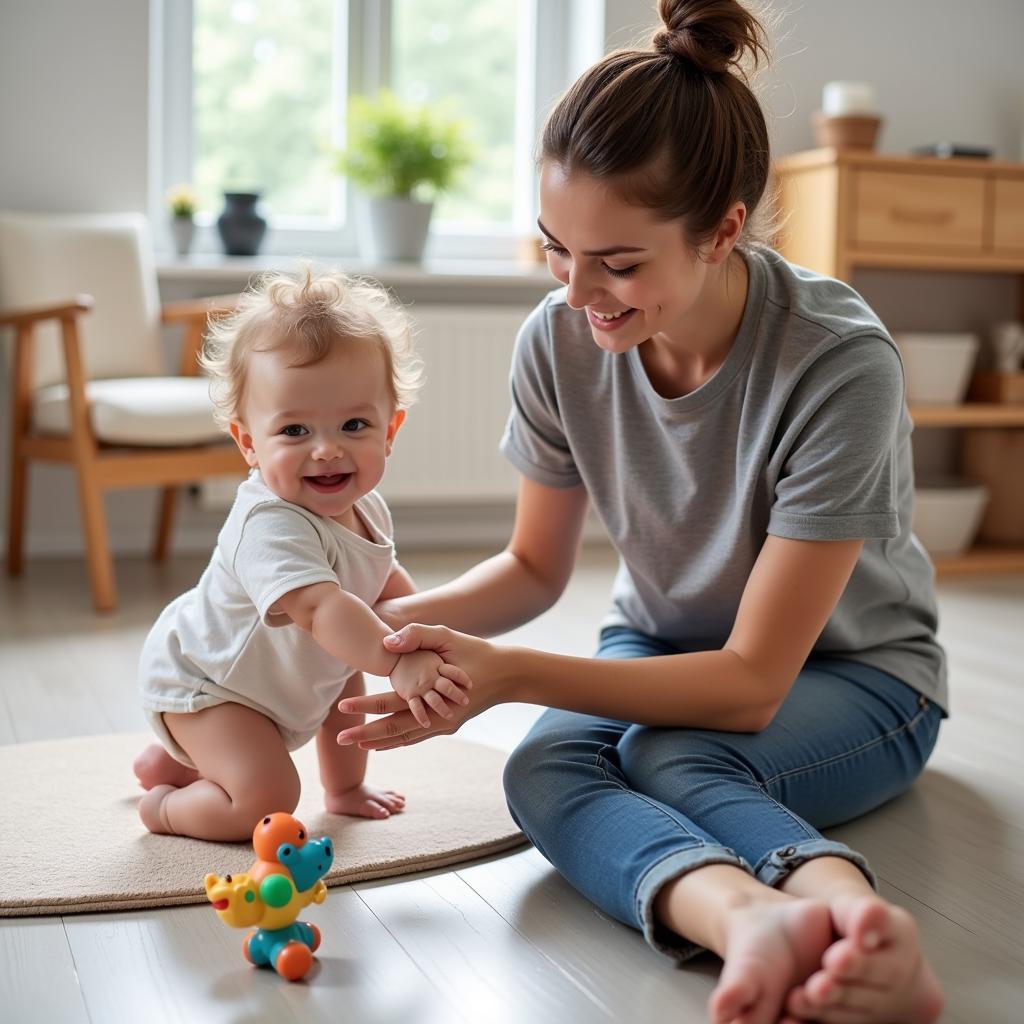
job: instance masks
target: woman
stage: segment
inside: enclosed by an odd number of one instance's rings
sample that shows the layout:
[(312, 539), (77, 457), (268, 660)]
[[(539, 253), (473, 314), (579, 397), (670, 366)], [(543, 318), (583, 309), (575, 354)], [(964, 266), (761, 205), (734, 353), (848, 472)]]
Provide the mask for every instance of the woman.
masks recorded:
[[(341, 710), (392, 714), (338, 738), (381, 750), (453, 731), (467, 718), (502, 700), (550, 707), (509, 760), (504, 784), (512, 814), (540, 851), (585, 895), (679, 960), (707, 947), (725, 960), (709, 1009), (713, 1021), (932, 1021), (943, 1001), (908, 914), (877, 897), (865, 858), (817, 831), (877, 807), (910, 785), (932, 751), (947, 704), (943, 653), (936, 642), (931, 566), (911, 535), (912, 469), (901, 363), (885, 327), (851, 288), (791, 265), (748, 239), (748, 223), (765, 191), (770, 149), (763, 115), (738, 68), (744, 55), (765, 56), (763, 28), (736, 0), (663, 0), (652, 50), (611, 54), (584, 74), (552, 112), (541, 145), (540, 220), (553, 275), (566, 286), (543, 300), (519, 334), (512, 375), (513, 410), (501, 448), (522, 474), (514, 533), (506, 550), (441, 588), (377, 606), (398, 634), (391, 650), (433, 649), (474, 678), (470, 707), (424, 731), (393, 694), (342, 701)], [(557, 600), (571, 574), (588, 498), (601, 516), (622, 560), (596, 660), (494, 646), (480, 639), (527, 622)]]

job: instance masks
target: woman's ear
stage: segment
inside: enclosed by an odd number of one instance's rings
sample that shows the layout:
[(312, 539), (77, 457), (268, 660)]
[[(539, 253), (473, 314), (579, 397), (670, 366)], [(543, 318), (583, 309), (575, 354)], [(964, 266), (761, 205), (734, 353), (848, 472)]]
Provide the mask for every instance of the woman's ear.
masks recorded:
[(727, 212), (715, 235), (705, 249), (703, 258), (705, 262), (715, 264), (724, 262), (729, 256), (740, 238), (746, 219), (747, 210), (745, 204), (738, 199)]
[(395, 411), (388, 425), (386, 437), (386, 454), (390, 456), (392, 449), (395, 437), (406, 417), (406, 411), (401, 409)]
[(253, 446), (252, 436), (247, 431), (244, 424), (238, 421), (231, 421), (229, 425), (230, 432), (244, 459), (251, 468), (258, 468), (257, 456)]

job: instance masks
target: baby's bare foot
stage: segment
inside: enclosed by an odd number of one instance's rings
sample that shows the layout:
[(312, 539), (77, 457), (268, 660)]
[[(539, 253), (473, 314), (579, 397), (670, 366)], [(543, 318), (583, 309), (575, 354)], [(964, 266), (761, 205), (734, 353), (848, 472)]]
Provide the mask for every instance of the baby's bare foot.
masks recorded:
[(402, 811), (405, 805), (405, 796), (394, 791), (361, 785), (341, 793), (325, 795), (325, 807), (329, 813), (381, 819)]
[(133, 769), (142, 788), (149, 790), (158, 785), (165, 784), (180, 788), (190, 784), (199, 778), (199, 772), (182, 764), (176, 760), (159, 744), (151, 744), (137, 756), (133, 764)]
[(167, 796), (179, 787), (163, 784), (152, 787), (139, 801), (138, 810), (140, 818), (145, 826), (150, 832), (158, 834), (175, 834), (167, 821), (164, 805)]
[(929, 1024), (939, 1018), (944, 1001), (941, 987), (921, 951), (916, 923), (908, 912), (875, 896), (851, 897), (836, 898), (830, 906), (833, 925), (840, 938), (825, 953), (819, 970), (791, 992), (785, 1006), (790, 1018), (840, 1024)]
[(712, 1024), (775, 1024), (782, 1009), (786, 994), (820, 964), (822, 955), (834, 937), (827, 903), (806, 899), (792, 899), (748, 904), (730, 913), (724, 962), (718, 984), (709, 1000), (709, 1014)]

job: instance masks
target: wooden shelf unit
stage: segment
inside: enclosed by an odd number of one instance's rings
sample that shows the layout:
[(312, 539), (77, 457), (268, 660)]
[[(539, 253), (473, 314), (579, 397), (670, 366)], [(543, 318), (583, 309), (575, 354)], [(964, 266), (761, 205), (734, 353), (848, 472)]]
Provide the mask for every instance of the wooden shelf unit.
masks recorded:
[[(849, 282), (857, 268), (1008, 273), (1019, 277), (1020, 315), (1024, 320), (1024, 164), (991, 160), (888, 156), (869, 151), (818, 149), (782, 158), (774, 165), (782, 226), (773, 244), (789, 261)], [(909, 410), (917, 428), (1024, 428), (1024, 406), (967, 402), (958, 406), (920, 405)], [(981, 572), (1024, 572), (1024, 546), (998, 547), (979, 544), (961, 556), (936, 558), (936, 568), (942, 575)]]

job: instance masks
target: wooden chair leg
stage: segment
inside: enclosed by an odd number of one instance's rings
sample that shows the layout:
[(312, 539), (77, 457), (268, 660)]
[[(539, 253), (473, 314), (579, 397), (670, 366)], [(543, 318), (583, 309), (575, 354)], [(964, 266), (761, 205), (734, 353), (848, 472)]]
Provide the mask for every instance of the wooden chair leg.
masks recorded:
[(76, 468), (91, 591), (94, 605), (97, 611), (111, 611), (116, 607), (117, 599), (112, 557), (110, 551), (107, 522), (103, 499), (103, 490), (96, 481), (94, 467), (78, 463)]
[(152, 555), (154, 562), (164, 562), (169, 552), (170, 542), (173, 526), (177, 495), (177, 487), (169, 485), (162, 488), (158, 514), (157, 528)]
[(10, 575), (17, 576), (22, 572), (24, 553), (24, 528), (27, 499), (28, 460), (19, 453), (13, 453), (10, 479), (7, 551), (7, 570)]

